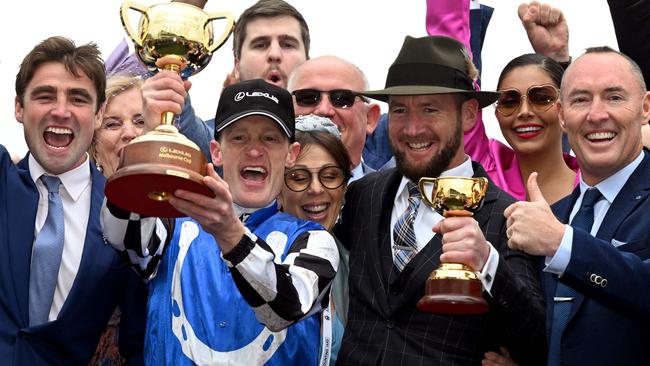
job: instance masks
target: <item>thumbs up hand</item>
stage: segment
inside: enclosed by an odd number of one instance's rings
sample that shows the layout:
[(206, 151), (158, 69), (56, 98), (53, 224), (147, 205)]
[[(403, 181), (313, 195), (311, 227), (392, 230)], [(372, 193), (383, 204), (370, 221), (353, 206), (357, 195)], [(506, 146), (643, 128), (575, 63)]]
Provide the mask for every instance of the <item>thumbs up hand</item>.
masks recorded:
[(517, 202), (509, 206), (504, 212), (507, 222), (506, 236), (508, 237), (508, 246), (512, 249), (520, 250), (532, 255), (547, 256), (553, 256), (555, 253), (561, 241), (565, 229), (564, 225), (555, 217), (549, 205), (544, 198), (542, 193), (537, 183), (537, 172), (531, 174), (528, 180), (527, 185), (529, 201), (523, 201)]

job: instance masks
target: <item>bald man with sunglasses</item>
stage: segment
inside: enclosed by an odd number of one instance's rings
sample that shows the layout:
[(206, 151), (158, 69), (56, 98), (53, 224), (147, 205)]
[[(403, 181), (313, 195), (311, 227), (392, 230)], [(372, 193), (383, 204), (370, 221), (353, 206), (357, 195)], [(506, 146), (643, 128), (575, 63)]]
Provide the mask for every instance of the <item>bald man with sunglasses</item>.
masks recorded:
[(358, 67), (343, 59), (333, 56), (321, 56), (307, 61), (296, 68), (289, 78), (288, 89), (293, 95), (296, 115), (307, 115), (312, 114), (331, 119), (337, 126), (342, 136), (342, 141), (348, 150), (351, 160), (352, 182), (375, 170), (363, 163), (362, 154), (365, 144), (366, 136), (372, 134), (377, 124), (380, 114), (380, 108), (357, 92), (367, 90), (368, 86), (366, 77)]

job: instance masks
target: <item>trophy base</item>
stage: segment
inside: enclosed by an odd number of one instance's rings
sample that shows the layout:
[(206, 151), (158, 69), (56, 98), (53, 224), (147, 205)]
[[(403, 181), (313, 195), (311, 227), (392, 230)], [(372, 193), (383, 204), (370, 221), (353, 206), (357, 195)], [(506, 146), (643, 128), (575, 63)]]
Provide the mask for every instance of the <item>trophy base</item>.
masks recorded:
[(128, 211), (151, 217), (167, 217), (171, 218), (187, 216), (171, 206), (168, 201), (177, 189), (189, 191), (210, 197), (214, 197), (214, 193), (202, 183), (202, 176), (196, 172), (188, 171), (179, 171), (177, 166), (141, 164), (127, 167), (119, 170), (110, 178), (106, 185), (105, 192), (107, 199), (117, 206)]
[[(439, 272), (450, 271), (447, 267), (452, 266), (459, 266), (455, 264), (443, 264), (440, 269), (434, 272), (431, 277), (427, 279), (425, 290), (425, 295), (418, 301), (417, 306), (418, 310), (431, 313), (450, 314), (479, 314), (489, 312), (489, 305), (482, 295), (482, 284), (479, 279), (468, 275), (466, 270), (451, 270), (452, 276), (443, 278)], [(473, 275), (475, 273), (468, 271)]]

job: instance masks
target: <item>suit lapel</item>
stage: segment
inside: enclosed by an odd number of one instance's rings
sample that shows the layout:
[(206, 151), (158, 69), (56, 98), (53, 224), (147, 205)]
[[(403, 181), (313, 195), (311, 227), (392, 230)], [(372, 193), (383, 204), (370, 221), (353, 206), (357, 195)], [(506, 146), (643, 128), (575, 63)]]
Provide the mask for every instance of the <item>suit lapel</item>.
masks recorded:
[(379, 244), (379, 250), (375, 252), (376, 256), (374, 259), (376, 273), (381, 273), (381, 279), (384, 286), (388, 284), (394, 266), (392, 258), (391, 235), (391, 216), (395, 198), (402, 176), (394, 168), (390, 173), (386, 179), (380, 180), (383, 185), (380, 189), (383, 198), (377, 210), (380, 212), (378, 225), (376, 229), (377, 237), (377, 241)]
[[(612, 203), (603, 220), (596, 235), (597, 238), (610, 242), (621, 223), (629, 214), (635, 210), (640, 203), (644, 201), (648, 194), (650, 174), (648, 170), (648, 154), (644, 152), (644, 157), (641, 163), (630, 176)], [(585, 298), (581, 291), (577, 293), (575, 300), (575, 304), (569, 316), (569, 321), (571, 321), (583, 303)]]
[[(620, 225), (627, 216), (636, 209), (641, 202), (648, 196), (650, 188), (650, 171), (648, 154), (644, 151), (644, 157), (641, 163), (635, 170), (626, 182), (610, 207), (595, 237), (610, 242)], [(569, 198), (558, 202), (558, 217), (564, 222), (568, 222), (571, 211), (580, 193), (578, 186)], [(572, 320), (580, 308), (585, 298), (582, 292), (577, 292), (575, 299), (575, 303), (569, 316), (569, 322)], [(549, 287), (550, 295), (552, 301), (558, 281), (551, 275), (553, 282)], [(565, 206), (559, 205), (566, 201), (571, 203)]]
[(104, 245), (102, 232), (100, 224), (99, 216), (104, 197), (104, 191), (105, 179), (92, 163), (90, 165), (92, 181), (91, 193), (90, 212), (86, 232), (81, 261), (72, 286), (64, 304), (59, 314), (60, 319), (71, 306), (70, 304), (77, 300), (87, 299), (91, 294), (87, 293), (94, 288), (93, 284), (97, 284), (114, 258), (114, 253), (112, 248), (108, 245)]
[(11, 211), (8, 220), (9, 258), (11, 262), (11, 269), (13, 276), (13, 281), (16, 297), (16, 306), (19, 311), (21, 323), (27, 326), (29, 322), (28, 306), (29, 296), (29, 278), (32, 250), (34, 239), (34, 228), (39, 199), (39, 195), (35, 184), (30, 175), (27, 156), (17, 164), (17, 169), (19, 182), (14, 186), (7, 196), (7, 208)]
[[(559, 201), (552, 206), (552, 210), (559, 221), (565, 224), (569, 223), (570, 216), (572, 209), (580, 194), (580, 188), (576, 187), (570, 195)], [(541, 280), (547, 307), (552, 308), (554, 301), (558, 280), (557, 276), (554, 274), (542, 272)], [(572, 312), (569, 316), (569, 320), (572, 318), (584, 298), (579, 292), (575, 299), (576, 306), (574, 306)], [(553, 315), (553, 311), (546, 311), (546, 318), (547, 330), (551, 329)]]
[(644, 158), (637, 168), (631, 175), (611, 205), (597, 233), (597, 237), (610, 243), (616, 231), (624, 219), (632, 212), (643, 202), (650, 192), (650, 171), (648, 154), (644, 151)]

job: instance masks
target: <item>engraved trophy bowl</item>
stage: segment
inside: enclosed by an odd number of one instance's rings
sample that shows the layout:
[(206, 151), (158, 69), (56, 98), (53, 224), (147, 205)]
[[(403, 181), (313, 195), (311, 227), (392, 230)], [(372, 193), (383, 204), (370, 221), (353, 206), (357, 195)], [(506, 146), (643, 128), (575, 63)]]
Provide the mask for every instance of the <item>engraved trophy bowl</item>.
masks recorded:
[[(167, 202), (176, 189), (182, 189), (213, 197), (214, 193), (201, 181), (206, 173), (206, 159), (197, 145), (178, 132), (173, 125), (174, 112), (163, 112), (161, 119), (161, 126), (131, 141), (122, 151), (119, 165), (115, 174), (108, 179), (105, 190), (106, 197), (120, 208), (146, 216), (167, 217), (179, 217), (184, 216)], [(121, 8), (120, 15), (123, 26), (135, 45), (135, 52), (139, 59), (151, 71), (170, 70), (178, 73), (184, 78), (197, 73), (207, 66), (214, 52), (225, 43), (233, 30), (234, 18), (229, 12), (207, 13), (195, 6), (182, 3), (165, 3), (146, 7), (132, 2), (125, 2)], [(139, 12), (141, 16), (137, 33), (132, 29), (128, 14), (130, 9)], [(223, 20), (225, 27), (218, 40), (213, 33), (213, 24), (214, 20)]]
[[(453, 263), (441, 263), (439, 267), (431, 273), (430, 277), (426, 280), (425, 295), (418, 301), (417, 308), (421, 311), (434, 313), (453, 314), (478, 314), (488, 312), (490, 307), (482, 295), (482, 284), (477, 274), (470, 268), (463, 264)], [(460, 216), (472, 216), (482, 205), (483, 199), (487, 191), (488, 183), (487, 178), (449, 177), (430, 178), (424, 177), (419, 180), (419, 188), (424, 202), (445, 217)]]

